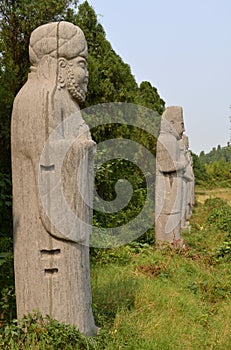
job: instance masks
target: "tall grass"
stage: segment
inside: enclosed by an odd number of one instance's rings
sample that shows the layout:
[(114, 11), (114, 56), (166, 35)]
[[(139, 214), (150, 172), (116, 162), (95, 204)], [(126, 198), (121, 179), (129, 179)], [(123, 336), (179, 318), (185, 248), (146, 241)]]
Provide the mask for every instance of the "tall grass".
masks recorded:
[[(26, 318), (23, 327), (14, 328), (12, 323), (7, 327), (0, 327), (2, 348), (11, 349), (24, 349), (19, 344), (27, 349), (97, 349), (118, 350), (122, 349), (141, 350), (198, 350), (202, 349), (223, 350), (231, 349), (231, 287), (230, 250), (226, 248), (231, 236), (231, 226), (227, 212), (231, 209), (226, 202), (214, 199), (210, 199), (203, 204), (198, 204), (195, 208), (191, 223), (191, 233), (184, 233), (187, 249), (167, 247), (162, 250), (158, 250), (153, 246), (142, 243), (133, 243), (129, 245), (109, 250), (95, 251), (92, 257), (91, 279), (93, 299), (93, 308), (96, 321), (100, 328), (99, 334), (93, 339), (84, 339), (74, 328), (69, 329), (51, 322), (49, 328), (46, 322), (42, 324), (43, 333), (48, 336), (41, 337), (41, 320), (39, 329), (25, 333)], [(59, 339), (59, 343), (54, 344), (54, 340)], [(14, 337), (9, 331), (14, 331)]]

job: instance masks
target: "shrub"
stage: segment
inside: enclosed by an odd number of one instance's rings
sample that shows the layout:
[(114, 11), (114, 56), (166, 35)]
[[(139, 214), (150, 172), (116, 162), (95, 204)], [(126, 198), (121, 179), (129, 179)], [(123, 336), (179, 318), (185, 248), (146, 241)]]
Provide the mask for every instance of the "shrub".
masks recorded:
[(80, 333), (75, 327), (61, 323), (47, 316), (44, 319), (41, 314), (37, 313), (35, 314), (31, 314), (18, 321), (14, 320), (11, 324), (0, 328), (0, 343), (5, 350), (12, 349), (16, 350), (27, 349), (44, 349), (48, 350), (67, 349), (75, 349), (79, 350), (90, 349), (88, 350), (95, 349), (93, 338), (88, 338)]
[(214, 198), (212, 199), (208, 199), (205, 201), (205, 205), (207, 206), (209, 210), (209, 214), (207, 220), (209, 224), (214, 225), (219, 230), (225, 231), (231, 233), (231, 208), (229, 204), (225, 201), (219, 198)]

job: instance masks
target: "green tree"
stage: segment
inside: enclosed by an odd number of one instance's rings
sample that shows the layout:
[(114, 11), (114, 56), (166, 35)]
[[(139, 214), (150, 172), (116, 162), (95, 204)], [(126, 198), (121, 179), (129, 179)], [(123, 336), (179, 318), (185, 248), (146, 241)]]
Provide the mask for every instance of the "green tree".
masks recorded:
[(128, 64), (124, 63), (120, 56), (114, 51), (110, 43), (106, 38), (106, 35), (102, 26), (98, 21), (97, 16), (93, 8), (85, 1), (83, 4), (79, 5), (77, 14), (76, 14), (70, 18), (72, 22), (79, 26), (84, 32), (88, 45), (89, 56), (88, 60), (89, 78), (88, 92), (86, 101), (84, 106), (89, 106), (101, 103), (112, 102), (134, 102), (134, 97), (138, 87)]
[(165, 106), (165, 103), (163, 99), (161, 99), (156, 88), (152, 86), (150, 82), (144, 81), (140, 84), (140, 86), (137, 92), (135, 101), (138, 104), (156, 111), (160, 114), (162, 114), (164, 110)]
[(14, 76), (14, 83), (12, 86), (14, 96), (26, 80), (29, 66), (28, 48), (30, 35), (33, 30), (40, 25), (53, 21), (64, 19), (67, 12), (71, 5), (77, 5), (77, 1), (65, 0), (52, 0), (48, 1), (40, 0), (2, 0), (0, 4), (0, 9), (1, 45), (2, 61), (4, 68)]
[(221, 185), (223, 182), (225, 186), (231, 183), (231, 166), (230, 162), (226, 162), (224, 159), (220, 159), (219, 161), (210, 162), (209, 164), (206, 164), (206, 170), (208, 174), (217, 185)]
[(160, 114), (162, 114), (164, 109), (165, 103), (160, 97), (156, 88), (146, 81), (141, 83), (139, 87), (132, 73), (129, 65), (123, 62), (121, 58), (113, 49), (110, 43), (106, 38), (105, 32), (102, 26), (98, 21), (97, 16), (94, 10), (86, 0), (83, 4), (79, 5), (77, 14), (71, 13), (68, 19), (79, 26), (83, 30), (88, 43), (89, 55), (88, 62), (90, 77), (89, 82), (87, 99), (85, 103), (85, 106), (108, 102), (130, 102), (138, 104), (156, 111)]
[(207, 172), (206, 171), (205, 165), (201, 162), (200, 157), (199, 158), (196, 154), (192, 153), (193, 161), (193, 169), (195, 177), (195, 183), (198, 184), (202, 184), (209, 180), (209, 176)]
[(211, 151), (206, 154), (202, 151), (199, 156), (200, 160), (203, 164), (208, 164), (213, 162), (217, 162), (223, 160), (226, 162), (231, 162), (231, 148), (228, 141), (227, 146), (223, 147), (222, 148), (219, 144), (217, 147), (213, 147)]

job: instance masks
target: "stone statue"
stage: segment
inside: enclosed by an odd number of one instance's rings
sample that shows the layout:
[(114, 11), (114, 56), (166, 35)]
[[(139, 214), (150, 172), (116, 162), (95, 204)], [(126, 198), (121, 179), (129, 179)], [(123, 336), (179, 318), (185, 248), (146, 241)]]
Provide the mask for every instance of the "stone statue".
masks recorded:
[(179, 140), (182, 157), (183, 159), (185, 158), (187, 165), (184, 171), (183, 176), (182, 200), (182, 211), (181, 228), (183, 229), (187, 229), (189, 225), (188, 221), (191, 215), (192, 205), (191, 201), (192, 191), (192, 183), (194, 180), (193, 170), (192, 165), (192, 158), (191, 154), (189, 150), (189, 145), (188, 136), (184, 134), (181, 140)]
[(189, 141), (187, 136), (185, 141), (186, 149), (186, 155), (188, 159), (188, 165), (186, 173), (187, 177), (188, 177), (189, 181), (187, 181), (186, 198), (186, 220), (188, 220), (191, 218), (192, 212), (193, 207), (195, 203), (195, 178), (193, 168), (193, 158), (191, 153), (189, 149)]
[[(31, 68), (27, 81), (15, 98), (12, 117), (12, 165), (13, 187), (14, 245), (15, 276), (18, 319), (26, 314), (37, 310), (67, 324), (75, 325), (85, 335), (94, 335), (97, 331), (93, 318), (90, 281), (88, 240), (91, 232), (92, 212), (91, 208), (93, 177), (93, 161), (95, 145), (91, 138), (90, 132), (80, 113), (79, 104), (84, 101), (87, 90), (88, 77), (87, 66), (87, 44), (83, 33), (80, 28), (68, 22), (62, 21), (47, 24), (39, 27), (31, 33), (29, 52)], [(81, 219), (71, 223), (67, 212), (63, 211), (65, 206), (69, 208), (72, 216)], [(60, 200), (61, 193), (66, 199)], [(71, 118), (71, 124), (67, 121)]]
[(183, 241), (181, 237), (181, 224), (182, 202), (183, 176), (187, 163), (186, 157), (182, 157), (181, 148), (179, 141), (182, 137), (184, 130), (183, 111), (180, 106), (170, 106), (164, 112), (161, 121), (160, 134), (157, 141), (156, 162), (156, 203), (155, 208), (156, 224), (155, 226), (156, 242), (162, 242), (166, 241), (170, 243), (182, 245)]

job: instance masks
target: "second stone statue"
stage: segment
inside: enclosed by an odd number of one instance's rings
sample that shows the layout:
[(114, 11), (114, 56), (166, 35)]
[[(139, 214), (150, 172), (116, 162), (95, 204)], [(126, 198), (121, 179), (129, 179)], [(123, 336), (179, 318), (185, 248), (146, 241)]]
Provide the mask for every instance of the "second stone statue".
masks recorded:
[(160, 134), (157, 141), (156, 160), (156, 196), (155, 200), (156, 204), (155, 209), (156, 225), (155, 223), (156, 243), (167, 242), (179, 245), (184, 245), (183, 241), (181, 237), (182, 198), (183, 184), (183, 179), (186, 167), (187, 167), (187, 159), (182, 155), (180, 140), (181, 142), (184, 130), (183, 111), (181, 106), (169, 106), (164, 112), (161, 119), (161, 123)]

